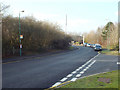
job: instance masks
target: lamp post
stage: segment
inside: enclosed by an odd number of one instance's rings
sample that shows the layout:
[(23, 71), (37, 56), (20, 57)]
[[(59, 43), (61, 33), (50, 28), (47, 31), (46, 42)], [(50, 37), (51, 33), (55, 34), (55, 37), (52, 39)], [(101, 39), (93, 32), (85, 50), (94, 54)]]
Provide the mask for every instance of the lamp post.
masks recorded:
[(20, 35), (21, 37), (21, 30), (20, 17), (20, 12), (25, 12), (23, 11), (25, 10), (19, 12), (19, 39), (20, 47), (19, 45), (20, 51), (20, 57), (22, 54), (22, 49), (21, 51), (22, 48), (21, 39)]

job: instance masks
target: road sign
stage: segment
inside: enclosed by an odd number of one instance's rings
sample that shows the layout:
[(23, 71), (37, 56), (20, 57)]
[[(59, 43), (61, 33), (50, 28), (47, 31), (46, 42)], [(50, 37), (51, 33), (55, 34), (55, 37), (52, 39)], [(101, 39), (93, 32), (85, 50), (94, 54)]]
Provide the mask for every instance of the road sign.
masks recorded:
[(20, 35), (20, 39), (23, 39), (23, 35)]
[(22, 44), (20, 44), (20, 48), (22, 48)]

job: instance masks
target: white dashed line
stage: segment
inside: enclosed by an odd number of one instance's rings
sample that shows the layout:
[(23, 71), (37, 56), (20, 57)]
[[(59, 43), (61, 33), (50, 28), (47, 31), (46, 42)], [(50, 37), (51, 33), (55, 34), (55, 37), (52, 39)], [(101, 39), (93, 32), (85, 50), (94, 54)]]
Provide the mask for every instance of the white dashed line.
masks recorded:
[(58, 85), (62, 83), (60, 82), (56, 82), (58, 83), (55, 83), (52, 87), (58, 86)]
[(68, 78), (64, 78), (60, 80), (62, 82), (66, 80)]
[[(66, 77), (60, 80), (61, 81), (56, 83), (52, 87), (55, 87), (61, 84), (60, 84), (78, 72), (81, 69), (85, 66), (87, 67), (84, 69), (78, 74), (73, 78), (70, 81), (76, 81), (78, 77), (78, 78), (88, 69), (92, 66), (92, 64), (94, 64), (96, 62), (96, 60), (92, 60), (100, 54), (97, 55), (88, 61), (80, 67), (74, 71), (72, 73), (66, 76)], [(120, 64), (120, 63), (117, 62), (117, 64)], [(90, 64), (88, 64), (89, 62)], [(88, 64), (88, 66), (86, 66)], [(92, 61), (92, 62), (91, 62)], [(91, 62), (91, 63), (90, 63)]]
[(79, 71), (81, 69), (77, 69), (74, 71)]
[(92, 65), (88, 65), (89, 69), (91, 66)]
[(93, 64), (97, 61), (95, 60), (91, 63)]
[(82, 69), (82, 67), (77, 68), (80, 69)]
[(89, 67), (86, 67), (87, 70)]
[(82, 65), (83, 68), (85, 65)]
[(71, 72), (74, 74), (77, 72), (75, 71)]
[(76, 81), (77, 79), (78, 78), (73, 78), (69, 81)]
[(96, 61), (95, 59), (93, 62), (88, 65), (88, 67), (91, 67), (93, 63), (94, 64)]
[(66, 76), (69, 77), (70, 77), (74, 74), (70, 74), (68, 75)]
[(81, 75), (82, 74), (77, 74), (76, 77), (80, 77)]
[(86, 66), (89, 62), (86, 62), (88, 63), (85, 63)]
[(85, 72), (83, 71), (79, 72), (82, 74)]
[(86, 69), (86, 68), (82, 70), (84, 71), (88, 70)]

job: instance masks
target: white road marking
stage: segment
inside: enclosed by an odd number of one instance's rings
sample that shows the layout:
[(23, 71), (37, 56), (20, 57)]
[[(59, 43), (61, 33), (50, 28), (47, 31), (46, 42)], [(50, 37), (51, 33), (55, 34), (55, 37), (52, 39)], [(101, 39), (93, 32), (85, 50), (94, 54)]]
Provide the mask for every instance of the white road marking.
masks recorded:
[(79, 72), (82, 74), (85, 72), (83, 71)]
[(88, 63), (85, 63), (86, 66), (89, 62), (86, 62)]
[(73, 78), (69, 81), (76, 81), (77, 79), (78, 78)]
[(82, 69), (82, 67), (77, 68), (80, 69)]
[(117, 64), (120, 64), (120, 62), (117, 62)]
[(66, 80), (68, 78), (64, 78), (59, 81), (63, 81), (62, 82)]
[(87, 70), (89, 67), (86, 67)]
[(92, 64), (93, 64), (97, 61), (95, 60), (89, 64), (85, 69), (82, 69), (84, 70), (79, 73), (82, 74), (88, 69), (88, 68), (92, 66)]
[(82, 74), (77, 74), (76, 77), (80, 77), (81, 75)]
[(83, 68), (85, 65), (82, 65)]
[[(73, 74), (66, 75), (68, 76), (66, 77), (70, 77), (75, 73), (81, 69), (94, 59), (96, 57), (100, 54), (100, 53), (94, 57), (87, 62), (83, 65), (77, 69), (75, 69), (77, 70), (72, 72)], [(92, 64), (96, 62), (96, 60), (93, 61), (93, 62), (88, 65), (85, 69), (82, 69), (84, 70), (79, 73), (81, 74), (77, 74), (76, 77), (80, 77), (82, 73), (83, 75), (84, 71), (85, 71), (90, 67), (91, 67)], [(55, 87), (61, 84), (63, 82), (58, 82), (53, 85), (51, 86), (54, 87)], [(69, 81), (76, 81), (77, 79), (78, 78), (73, 78)], [(59, 81), (61, 81), (65, 82), (64, 81), (68, 78), (64, 78)], [(120, 63), (119, 62), (119, 64), (120, 64)]]
[(86, 68), (82, 70), (84, 71), (88, 70), (86, 69)]
[(87, 63), (91, 62), (93, 60), (89, 60)]
[(79, 68), (74, 71), (79, 71), (80, 69)]
[(68, 75), (66, 76), (69, 77), (70, 77), (74, 74), (70, 74)]
[(93, 64), (97, 61), (95, 60), (91, 63)]
[(75, 71), (71, 72), (74, 74), (77, 72)]
[[(96, 57), (100, 54), (101, 53), (98, 54), (94, 57), (81, 66), (80, 69), (82, 68), (90, 62)], [(95, 61), (94, 59), (93, 63)], [(92, 62), (91, 66), (93, 64)]]
[(92, 66), (93, 63), (89, 64)]
[(52, 87), (58, 86), (58, 85), (62, 83), (60, 82), (56, 82), (58, 83), (55, 83)]
[(91, 66), (92, 65), (88, 65), (89, 69)]

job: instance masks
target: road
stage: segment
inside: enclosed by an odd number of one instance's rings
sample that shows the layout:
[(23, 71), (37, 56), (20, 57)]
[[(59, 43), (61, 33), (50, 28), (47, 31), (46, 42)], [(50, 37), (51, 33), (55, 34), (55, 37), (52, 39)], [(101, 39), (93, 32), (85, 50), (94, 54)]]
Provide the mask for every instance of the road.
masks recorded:
[[(79, 67), (80, 67), (85, 64), (87, 65), (86, 62), (87, 62), (92, 58), (98, 54), (98, 53), (91, 48), (87, 47), (78, 47), (79, 49), (73, 51), (65, 52), (64, 54), (64, 52), (56, 54), (49, 55), (41, 57), (31, 58), (30, 58), (23, 60), (19, 60), (16, 62), (8, 63), (4, 63), (2, 67), (3, 73), (3, 88), (48, 88), (55, 84), (55, 83), (59, 81), (68, 75)], [(116, 62), (116, 60), (114, 64), (113, 64), (111, 60), (111, 62), (112, 64), (105, 66), (105, 62), (102, 62), (103, 64), (98, 63), (101, 61), (95, 62), (91, 68), (86, 71), (87, 72), (83, 74), (83, 76), (90, 75), (92, 74), (106, 71), (103, 67), (108, 68), (110, 69), (108, 71), (112, 70), (116, 70), (117, 68), (117, 64), (115, 64)], [(102, 58), (100, 56), (97, 56), (101, 58), (98, 59)], [(104, 56), (102, 57), (103, 58), (104, 58)], [(104, 67), (101, 66), (103, 65)], [(104, 59), (102, 60), (104, 61)], [(110, 68), (108, 67), (112, 67)]]

